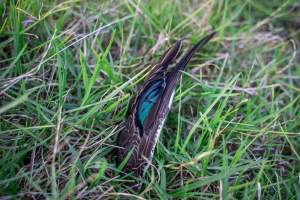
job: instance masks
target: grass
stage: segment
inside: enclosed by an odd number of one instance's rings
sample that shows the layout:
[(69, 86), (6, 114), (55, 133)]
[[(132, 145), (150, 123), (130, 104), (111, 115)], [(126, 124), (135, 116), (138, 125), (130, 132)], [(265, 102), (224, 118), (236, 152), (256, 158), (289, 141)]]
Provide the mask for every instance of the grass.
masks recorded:
[[(135, 0), (119, 1), (70, 1), (4, 0), (0, 5), (0, 184), (0, 196), (5, 199), (186, 199), (300, 199), (300, 82), (299, 29), (300, 3), (296, 0), (267, 1), (164, 1), (160, 0), (146, 1)], [(199, 53), (187, 67), (178, 86), (172, 107), (155, 151), (153, 162), (144, 180), (144, 188), (140, 191), (133, 190), (127, 185), (136, 178), (129, 174), (125, 176), (119, 176), (120, 166), (116, 166), (116, 138), (121, 129), (130, 96), (149, 68), (149, 64), (157, 61), (160, 55), (179, 38), (187, 38), (185, 46), (190, 46), (212, 29), (218, 32), (216, 37)]]

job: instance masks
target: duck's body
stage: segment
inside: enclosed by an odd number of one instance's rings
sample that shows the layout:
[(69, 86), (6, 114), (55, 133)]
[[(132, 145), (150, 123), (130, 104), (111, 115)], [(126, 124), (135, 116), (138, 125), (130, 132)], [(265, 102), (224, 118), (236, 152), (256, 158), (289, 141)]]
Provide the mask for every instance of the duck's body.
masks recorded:
[(126, 156), (130, 156), (123, 170), (127, 172), (133, 172), (137, 176), (143, 176), (150, 164), (152, 159), (154, 150), (165, 120), (170, 109), (175, 92), (175, 88), (182, 71), (189, 61), (194, 53), (210, 40), (214, 36), (214, 32), (201, 40), (181, 58), (174, 68), (168, 71), (168, 68), (177, 57), (181, 49), (182, 41), (179, 41), (164, 54), (158, 63), (153, 66), (147, 78), (141, 86), (139, 90), (131, 100), (127, 114), (127, 118), (125, 122), (125, 126), (118, 139), (118, 144), (120, 147), (118, 150), (118, 163), (121, 163)]

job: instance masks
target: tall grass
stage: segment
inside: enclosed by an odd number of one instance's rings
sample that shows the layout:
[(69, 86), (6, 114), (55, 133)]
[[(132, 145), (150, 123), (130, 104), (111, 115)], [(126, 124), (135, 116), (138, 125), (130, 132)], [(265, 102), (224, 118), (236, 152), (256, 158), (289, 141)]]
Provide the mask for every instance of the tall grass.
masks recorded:
[[(122, 1), (96, 1), (4, 0), (0, 5), (0, 194), (4, 199), (206, 199), (300, 199), (300, 86), (299, 27), (300, 5), (297, 0), (279, 1), (176, 1), (155, 0), (151, 1), (130, 0)], [(217, 31), (216, 37), (200, 52), (196, 55), (185, 71), (177, 88), (173, 105), (155, 151), (152, 165), (143, 180), (144, 186), (140, 191), (133, 190), (128, 183), (137, 180), (130, 174), (121, 177), (115, 162), (116, 138), (121, 129), (130, 97), (144, 77), (149, 68), (170, 45), (180, 38), (187, 38), (185, 46), (190, 46), (211, 30)]]

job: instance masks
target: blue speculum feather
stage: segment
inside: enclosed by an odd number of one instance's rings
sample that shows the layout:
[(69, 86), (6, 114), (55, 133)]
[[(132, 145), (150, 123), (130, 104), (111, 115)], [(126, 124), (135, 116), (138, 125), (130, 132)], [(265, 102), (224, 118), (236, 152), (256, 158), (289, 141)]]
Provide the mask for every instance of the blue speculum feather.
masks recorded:
[(163, 88), (163, 85), (164, 81), (162, 80), (158, 80), (158, 82), (157, 82), (152, 85), (141, 95), (138, 103), (137, 112), (137, 123), (140, 129), (141, 137), (143, 133), (143, 126), (144, 122), (149, 115), (151, 110), (156, 102)]

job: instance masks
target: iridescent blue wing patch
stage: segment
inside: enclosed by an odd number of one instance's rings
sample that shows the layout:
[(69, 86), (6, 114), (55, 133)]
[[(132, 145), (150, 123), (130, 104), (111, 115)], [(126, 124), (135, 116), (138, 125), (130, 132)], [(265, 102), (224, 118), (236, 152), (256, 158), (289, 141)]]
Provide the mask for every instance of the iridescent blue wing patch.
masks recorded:
[(163, 79), (158, 79), (160, 80), (153, 81), (154, 83), (149, 85), (145, 91), (141, 94), (138, 101), (136, 117), (137, 121), (137, 124), (140, 130), (140, 134), (142, 138), (143, 135), (143, 127), (145, 119), (151, 114), (150, 112), (154, 105), (156, 104), (159, 97), (165, 86), (164, 81)]

